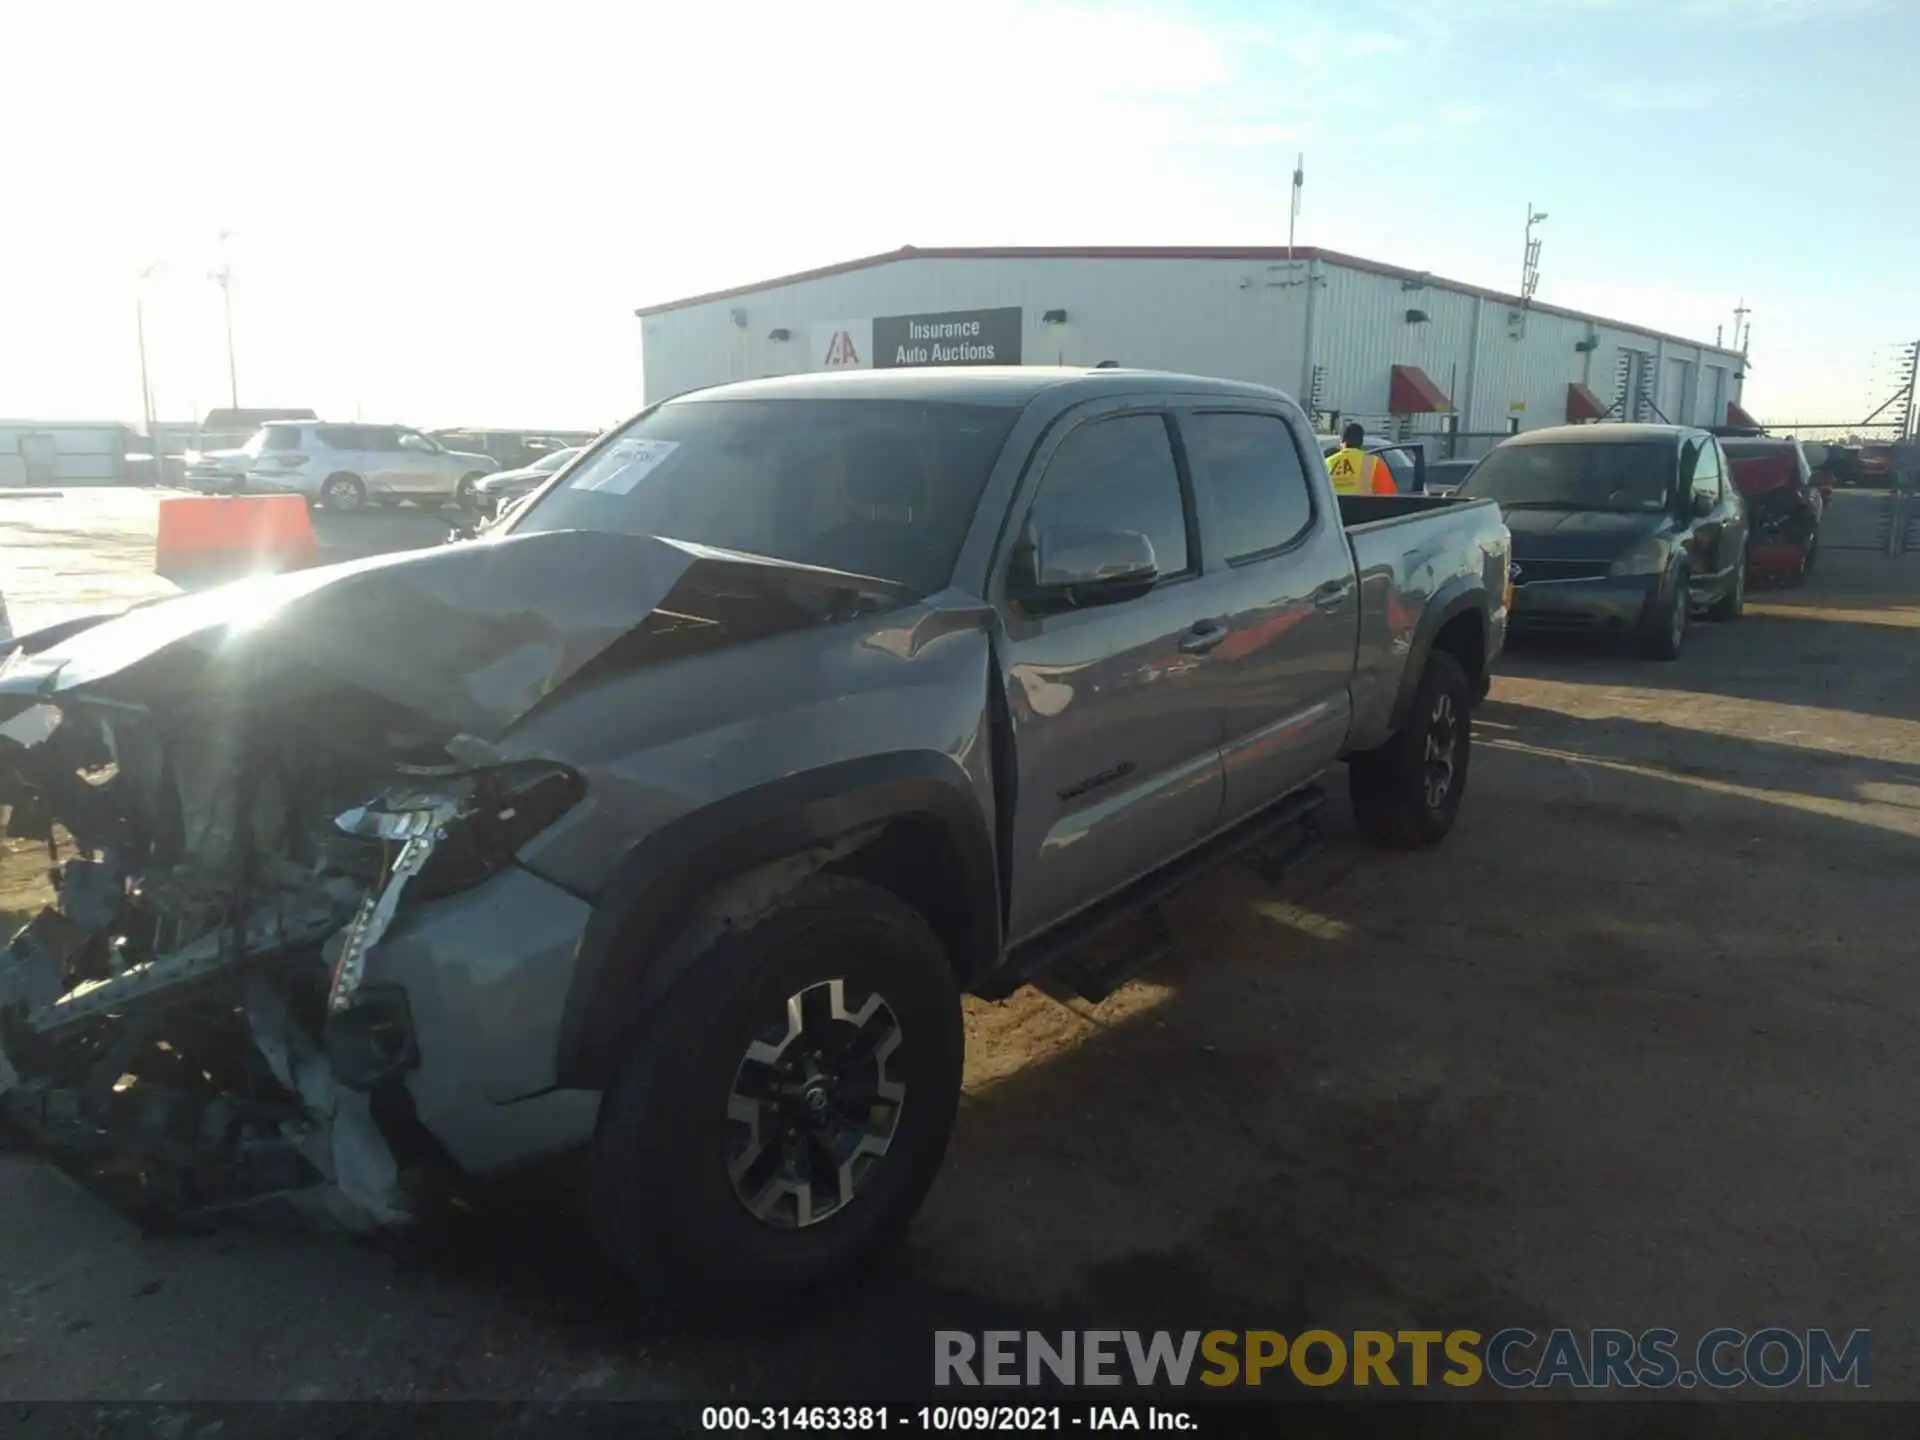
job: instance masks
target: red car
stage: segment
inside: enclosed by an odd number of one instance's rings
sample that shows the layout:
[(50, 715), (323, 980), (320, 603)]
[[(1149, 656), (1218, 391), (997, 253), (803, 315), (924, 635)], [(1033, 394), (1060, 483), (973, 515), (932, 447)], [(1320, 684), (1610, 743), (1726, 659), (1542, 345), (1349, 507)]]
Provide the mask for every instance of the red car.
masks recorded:
[(1722, 439), (1736, 485), (1747, 502), (1751, 525), (1748, 558), (1749, 576), (1758, 579), (1779, 579), (1798, 584), (1813, 567), (1817, 557), (1820, 526), (1830, 490), (1812, 470), (1801, 445), (1793, 438), (1756, 436)]

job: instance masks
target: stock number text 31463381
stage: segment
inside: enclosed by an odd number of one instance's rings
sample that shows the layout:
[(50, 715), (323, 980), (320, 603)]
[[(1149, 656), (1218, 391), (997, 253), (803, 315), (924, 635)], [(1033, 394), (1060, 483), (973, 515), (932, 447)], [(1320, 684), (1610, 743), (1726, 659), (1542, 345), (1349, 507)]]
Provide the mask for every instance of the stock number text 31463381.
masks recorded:
[(813, 1405), (809, 1406), (708, 1406), (702, 1410), (702, 1428), (709, 1431), (784, 1432), (809, 1431), (1057, 1431), (1063, 1428), (1062, 1410), (1057, 1406), (925, 1406), (913, 1409), (872, 1406)]

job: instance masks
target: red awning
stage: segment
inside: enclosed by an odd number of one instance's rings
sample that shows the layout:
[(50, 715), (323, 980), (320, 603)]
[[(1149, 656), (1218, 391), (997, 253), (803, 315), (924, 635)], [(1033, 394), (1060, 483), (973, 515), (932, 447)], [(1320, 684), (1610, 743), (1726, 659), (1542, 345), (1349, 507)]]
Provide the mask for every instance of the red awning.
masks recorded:
[(1573, 381), (1567, 387), (1565, 418), (1568, 423), (1577, 423), (1602, 420), (1611, 408), (1586, 385)]
[(1450, 412), (1453, 407), (1444, 392), (1418, 367), (1407, 365), (1393, 365), (1391, 373), (1388, 413), (1396, 415)]
[(1758, 422), (1736, 402), (1731, 400), (1727, 402), (1725, 424), (1730, 427), (1741, 427), (1757, 429), (1762, 428)]

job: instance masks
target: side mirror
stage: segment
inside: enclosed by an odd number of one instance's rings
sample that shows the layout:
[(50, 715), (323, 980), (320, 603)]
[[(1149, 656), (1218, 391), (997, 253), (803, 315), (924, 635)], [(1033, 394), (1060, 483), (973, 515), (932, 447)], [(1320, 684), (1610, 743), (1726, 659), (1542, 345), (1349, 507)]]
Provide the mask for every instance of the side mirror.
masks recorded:
[(1695, 492), (1692, 496), (1689, 509), (1691, 514), (1694, 518), (1707, 518), (1715, 509), (1718, 503), (1713, 496)]
[(1149, 592), (1160, 575), (1150, 540), (1138, 532), (1074, 525), (1050, 526), (1036, 537), (1025, 537), (1013, 555), (1008, 585), (1016, 599), (1026, 603), (1067, 608), (1087, 608), (1136, 598)]

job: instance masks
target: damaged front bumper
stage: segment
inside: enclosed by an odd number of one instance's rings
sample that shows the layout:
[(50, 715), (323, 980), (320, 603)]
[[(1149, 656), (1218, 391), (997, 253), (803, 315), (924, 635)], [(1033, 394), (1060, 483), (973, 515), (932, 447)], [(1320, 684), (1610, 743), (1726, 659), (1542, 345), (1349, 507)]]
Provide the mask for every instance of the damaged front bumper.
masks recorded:
[(14, 1126), (145, 1212), (178, 1217), (281, 1199), (348, 1229), (377, 1229), (408, 1221), (444, 1162), (478, 1173), (589, 1139), (598, 1097), (552, 1089), (554, 1039), (587, 904), (516, 866), (512, 852), (579, 799), (579, 782), (561, 766), (530, 763), (434, 776), (300, 827), (293, 817), (346, 779), (328, 775), (311, 795), (294, 795), (283, 760), (253, 737), (214, 784), (201, 789), (178, 737), (152, 737), (120, 717), (38, 705), (0, 724), (0, 792), (12, 837), (42, 840), (59, 898), (11, 939), (0, 962), (0, 1110)]

